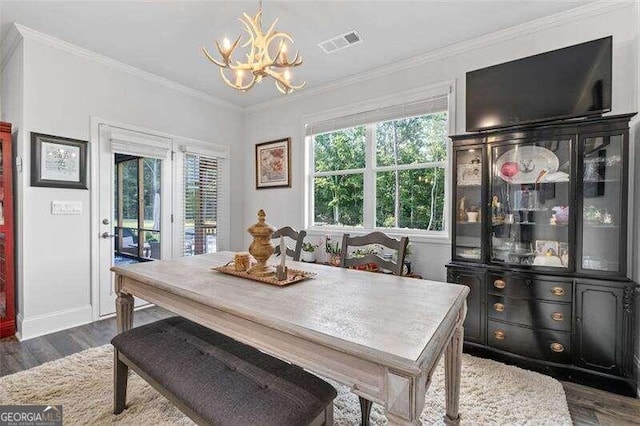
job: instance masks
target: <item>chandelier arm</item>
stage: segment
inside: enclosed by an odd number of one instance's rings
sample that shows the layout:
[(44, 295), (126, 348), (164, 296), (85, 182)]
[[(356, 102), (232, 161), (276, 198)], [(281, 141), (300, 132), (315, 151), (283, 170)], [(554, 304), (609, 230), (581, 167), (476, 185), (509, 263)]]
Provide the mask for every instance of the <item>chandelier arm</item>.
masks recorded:
[(222, 68), (221, 67), (220, 72), (221, 76), (226, 84), (231, 87), (235, 89), (242, 90), (244, 91), (249, 89), (255, 85), (256, 83), (256, 78), (255, 76), (251, 74), (252, 79), (251, 80), (248, 85), (237, 85), (227, 78), (227, 77), (224, 73)]
[(299, 66), (303, 63), (302, 59), (299, 54), (299, 51), (297, 51), (293, 61), (285, 62), (277, 62), (271, 66), (278, 68), (291, 68)]
[(222, 68), (228, 68), (228, 64), (222, 63), (218, 61), (210, 55), (205, 47), (202, 47), (201, 49), (202, 51), (209, 60), (216, 65)]
[(307, 82), (304, 82), (299, 85), (294, 85), (285, 79), (282, 74), (274, 71), (270, 69), (266, 70), (265, 69), (265, 73), (270, 76), (275, 80), (280, 83), (285, 87), (292, 89), (298, 89), (303, 87), (306, 83)]
[[(267, 46), (269, 43), (269, 39), (271, 34), (274, 33), (275, 25), (277, 24), (278, 20), (279, 19), (276, 19), (269, 28), (264, 34), (265, 39)], [(278, 34), (278, 32), (275, 32), (275, 34)]]
[(276, 33), (269, 35), (268, 33), (265, 37), (267, 44), (270, 44), (274, 39), (279, 38), (283, 38), (287, 40), (292, 43), (294, 42), (293, 39), (288, 33), (284, 32), (274, 32)]

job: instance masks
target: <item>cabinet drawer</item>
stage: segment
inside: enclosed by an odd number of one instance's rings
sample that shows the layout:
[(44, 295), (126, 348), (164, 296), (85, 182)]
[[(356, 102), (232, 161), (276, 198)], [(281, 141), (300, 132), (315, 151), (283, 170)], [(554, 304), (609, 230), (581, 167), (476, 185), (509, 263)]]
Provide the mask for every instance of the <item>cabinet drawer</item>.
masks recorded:
[(547, 330), (538, 329), (536, 330), (516, 325), (490, 320), (488, 322), (488, 345), (495, 348), (528, 357), (538, 359), (559, 363), (571, 363), (570, 333), (561, 331)]
[(513, 299), (491, 294), (488, 297), (488, 314), (489, 318), (533, 327), (564, 331), (571, 331), (572, 317), (572, 304), (550, 302), (527, 299)]
[(516, 298), (527, 298), (540, 299), (552, 301), (568, 302), (572, 301), (572, 282), (550, 281), (529, 278), (524, 276), (489, 274), (488, 287), (488, 292), (491, 294), (501, 295)]

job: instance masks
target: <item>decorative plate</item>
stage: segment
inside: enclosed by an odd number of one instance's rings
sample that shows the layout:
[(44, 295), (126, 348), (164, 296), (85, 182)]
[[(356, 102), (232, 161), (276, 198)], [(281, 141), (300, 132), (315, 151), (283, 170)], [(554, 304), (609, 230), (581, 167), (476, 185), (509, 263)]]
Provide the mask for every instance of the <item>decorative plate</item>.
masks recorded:
[(544, 182), (547, 175), (558, 176), (554, 174), (558, 171), (559, 165), (559, 159), (553, 152), (545, 148), (536, 146), (519, 146), (508, 151), (498, 158), (496, 165), (499, 175), (504, 181), (515, 184), (526, 184), (540, 182)]

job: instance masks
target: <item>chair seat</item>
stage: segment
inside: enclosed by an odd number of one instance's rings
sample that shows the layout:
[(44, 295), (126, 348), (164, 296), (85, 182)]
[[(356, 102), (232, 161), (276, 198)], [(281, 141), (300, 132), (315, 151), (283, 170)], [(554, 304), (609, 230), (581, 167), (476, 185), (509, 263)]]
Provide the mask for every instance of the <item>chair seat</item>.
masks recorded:
[(216, 332), (180, 317), (172, 317), (119, 334), (111, 341), (115, 348), (149, 376), (202, 418), (211, 424), (232, 425), (299, 425), (308, 424), (318, 416), (337, 395), (336, 390), (328, 383), (296, 366), (289, 364)]

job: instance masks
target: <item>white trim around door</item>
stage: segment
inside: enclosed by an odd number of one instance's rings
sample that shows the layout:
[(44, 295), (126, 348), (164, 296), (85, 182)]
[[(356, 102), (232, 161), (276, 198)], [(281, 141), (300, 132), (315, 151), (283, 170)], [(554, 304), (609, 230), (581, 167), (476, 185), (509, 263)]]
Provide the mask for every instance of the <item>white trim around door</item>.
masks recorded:
[[(101, 144), (109, 143), (116, 149), (128, 151), (126, 141), (130, 140), (133, 144), (128, 148), (135, 149), (142, 156), (158, 157), (161, 152), (168, 152), (163, 168), (162, 187), (166, 189), (165, 195), (162, 199), (162, 205), (164, 224), (161, 231), (168, 243), (162, 246), (162, 258), (169, 258), (183, 255), (180, 248), (183, 215), (182, 210), (182, 170), (185, 151), (190, 152), (195, 151), (203, 155), (209, 155), (218, 159), (220, 171), (220, 182), (218, 208), (218, 222), (223, 225), (218, 228), (218, 250), (225, 250), (229, 248), (230, 194), (230, 171), (229, 162), (230, 152), (229, 147), (220, 144), (182, 137), (137, 126), (97, 117), (90, 117), (90, 129), (91, 217), (91, 292), (92, 318), (96, 320), (113, 314), (101, 315), (100, 302), (101, 261), (100, 257), (101, 235), (105, 227), (102, 223), (100, 202), (101, 186), (105, 178), (113, 182), (113, 175), (101, 177), (100, 156), (102, 150), (105, 156), (107, 151)], [(105, 139), (105, 128), (113, 136)]]

